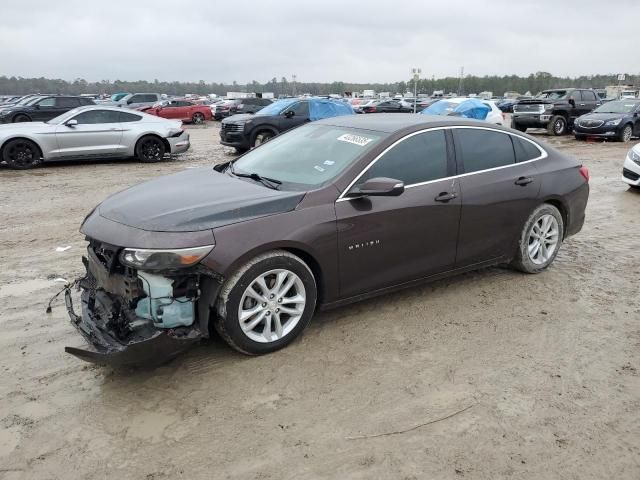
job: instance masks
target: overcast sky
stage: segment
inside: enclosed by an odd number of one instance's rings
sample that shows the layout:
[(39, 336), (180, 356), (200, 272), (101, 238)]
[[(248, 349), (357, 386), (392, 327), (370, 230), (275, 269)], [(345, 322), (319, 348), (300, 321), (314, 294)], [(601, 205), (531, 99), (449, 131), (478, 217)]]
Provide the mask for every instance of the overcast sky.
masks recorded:
[(296, 74), (299, 81), (393, 82), (407, 79), (413, 66), (421, 67), (425, 77), (457, 76), (462, 64), (467, 74), (527, 74), (538, 71), (571, 76), (599, 73), (639, 73), (640, 0), (466, 0), (405, 0), (401, 1), (293, 0), (218, 1), (214, 0), (111, 0), (104, 2), (73, 0), (4, 0), (0, 9), (0, 75), (95, 80), (166, 80), (247, 83)]

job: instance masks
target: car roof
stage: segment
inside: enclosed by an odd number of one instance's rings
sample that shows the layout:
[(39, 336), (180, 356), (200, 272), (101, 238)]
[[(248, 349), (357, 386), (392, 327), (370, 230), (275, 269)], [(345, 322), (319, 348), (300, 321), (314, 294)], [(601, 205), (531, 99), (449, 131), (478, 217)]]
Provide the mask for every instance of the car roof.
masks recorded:
[(452, 116), (436, 116), (408, 113), (404, 114), (400, 113), (352, 115), (346, 115), (328, 118), (316, 121), (315, 123), (340, 127), (363, 129), (388, 133), (393, 133), (407, 129), (416, 129), (443, 126), (475, 126), (490, 127), (499, 130), (506, 130), (496, 125), (492, 125), (482, 121), (465, 119), (460, 117)]

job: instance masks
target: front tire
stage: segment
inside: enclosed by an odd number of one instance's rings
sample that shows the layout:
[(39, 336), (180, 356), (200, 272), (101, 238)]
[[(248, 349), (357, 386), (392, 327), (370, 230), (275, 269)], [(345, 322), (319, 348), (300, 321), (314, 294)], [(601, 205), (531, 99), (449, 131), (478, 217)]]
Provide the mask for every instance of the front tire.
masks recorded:
[(269, 131), (262, 131), (257, 134), (254, 139), (253, 143), (252, 143), (254, 148), (259, 146), (267, 142), (272, 139), (275, 135), (273, 132)]
[(260, 255), (244, 265), (227, 280), (220, 293), (216, 306), (217, 314), (213, 321), (215, 329), (232, 348), (249, 355), (258, 355), (272, 352), (284, 347), (293, 341), (305, 328), (313, 316), (317, 297), (317, 289), (314, 275), (306, 264), (298, 257), (286, 251), (278, 250)]
[(522, 272), (534, 274), (542, 272), (553, 262), (563, 241), (564, 224), (562, 216), (557, 208), (549, 204), (542, 204), (533, 211), (525, 223), (520, 236), (517, 253), (511, 265)]
[(630, 126), (629, 124), (624, 126), (619, 135), (619, 140), (624, 143), (628, 142), (631, 138), (633, 133), (633, 129), (631, 125)]
[(12, 122), (15, 123), (31, 122), (32, 121), (30, 117), (24, 114), (18, 114), (13, 118)]
[(141, 138), (136, 145), (136, 156), (142, 163), (153, 163), (161, 161), (166, 151), (165, 146), (161, 139), (152, 135), (148, 135)]
[(203, 113), (199, 112), (195, 112), (192, 117), (192, 123), (195, 124), (203, 124), (205, 121), (205, 117)]
[(41, 152), (37, 145), (32, 141), (24, 139), (15, 139), (7, 142), (2, 151), (2, 158), (7, 164), (11, 168), (23, 170), (33, 168), (37, 166), (41, 163)]
[(565, 117), (561, 115), (554, 115), (551, 119), (547, 127), (548, 132), (550, 135), (559, 136), (565, 135), (567, 132), (567, 125), (568, 127), (567, 121)]

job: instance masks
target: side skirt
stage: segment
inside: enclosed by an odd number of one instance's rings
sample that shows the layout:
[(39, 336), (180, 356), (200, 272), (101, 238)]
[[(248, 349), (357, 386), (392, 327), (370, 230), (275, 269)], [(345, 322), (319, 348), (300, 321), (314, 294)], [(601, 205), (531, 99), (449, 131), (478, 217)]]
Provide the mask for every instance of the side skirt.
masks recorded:
[(413, 287), (418, 285), (435, 281), (471, 271), (506, 263), (512, 260), (507, 257), (497, 258), (450, 270), (429, 276), (379, 289), (369, 292), (323, 304), (320, 306), (319, 310), (328, 310), (375, 297), (397, 291)]

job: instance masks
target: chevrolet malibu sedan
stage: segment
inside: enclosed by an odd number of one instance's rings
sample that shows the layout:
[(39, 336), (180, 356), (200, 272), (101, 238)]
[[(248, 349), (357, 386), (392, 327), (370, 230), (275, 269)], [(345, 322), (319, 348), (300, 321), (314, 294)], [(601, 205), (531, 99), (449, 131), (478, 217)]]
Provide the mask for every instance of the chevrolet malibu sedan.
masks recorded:
[(182, 128), (182, 122), (178, 120), (168, 120), (140, 112), (136, 112), (116, 107), (88, 106), (74, 109), (46, 122), (34, 122), (0, 125), (0, 161), (4, 161), (9, 167), (17, 169), (29, 169), (48, 161), (102, 158), (125, 158), (134, 157), (143, 162), (150, 163), (160, 161), (166, 153), (178, 154), (186, 151), (190, 147), (189, 136)]
[(67, 347), (66, 351), (91, 362), (117, 364), (152, 363), (172, 357), (215, 330), (232, 348), (249, 355), (270, 353), (289, 344), (305, 329), (318, 309), (331, 308), (427, 281), (505, 262), (524, 273), (542, 273), (554, 260), (564, 240), (582, 229), (589, 190), (587, 169), (572, 159), (522, 133), (472, 120), (407, 114), (343, 115), (302, 125), (223, 165), (188, 170), (141, 184), (109, 197), (89, 214), (80, 228), (88, 241), (85, 276), (78, 280), (80, 298), (68, 287), (65, 300), (73, 323), (90, 345), (83, 348)]

